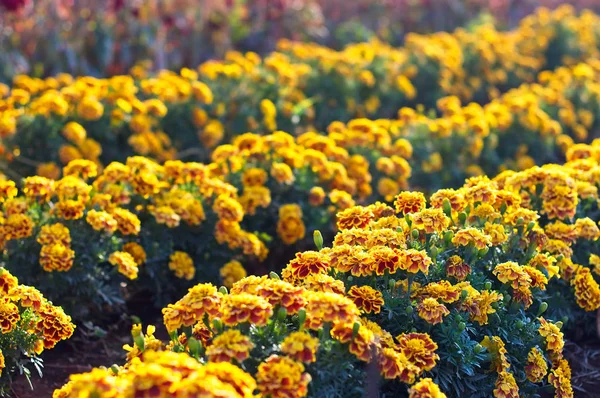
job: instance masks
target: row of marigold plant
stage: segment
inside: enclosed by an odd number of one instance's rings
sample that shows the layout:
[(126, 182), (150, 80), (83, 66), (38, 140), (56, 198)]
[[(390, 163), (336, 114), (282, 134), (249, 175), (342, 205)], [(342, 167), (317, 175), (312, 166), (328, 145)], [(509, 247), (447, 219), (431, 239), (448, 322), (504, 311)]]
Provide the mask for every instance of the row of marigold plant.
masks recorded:
[(321, 233), (314, 233), (316, 249), (297, 253), (280, 274), (246, 277), (220, 288), (208, 283), (195, 285), (181, 299), (163, 308), (164, 325), (171, 338), (165, 342), (155, 336), (155, 327), (134, 326), (125, 364), (75, 375), (54, 397), (147, 395), (242, 397), (363, 396), (370, 392), (417, 398), (477, 396), (511, 397), (537, 396), (545, 390), (557, 397), (572, 397), (571, 370), (564, 356), (563, 326), (573, 323), (590, 323), (586, 312), (600, 307), (599, 269), (598, 185), (600, 181), (600, 147), (597, 143), (570, 147), (565, 165), (550, 164), (521, 171), (506, 171), (492, 179), (482, 176), (469, 178), (459, 189), (440, 189), (428, 197), (421, 192), (405, 191), (396, 196), (392, 206), (379, 202), (366, 206), (351, 206), (336, 215), (338, 231), (330, 247), (325, 247)]
[[(80, 298), (96, 307), (117, 306), (126, 300), (150, 293), (160, 307), (187, 283), (223, 280), (245, 274), (244, 265), (256, 273), (264, 272), (267, 263), (274, 270), (297, 251), (307, 247), (309, 234), (318, 228), (328, 240), (336, 233), (335, 213), (357, 204), (391, 200), (402, 190), (414, 188), (427, 192), (458, 185), (467, 175), (495, 174), (505, 169), (521, 169), (565, 156), (569, 159), (578, 148), (574, 141), (586, 141), (597, 123), (600, 63), (590, 62), (541, 74), (538, 85), (525, 85), (482, 107), (474, 103), (462, 107), (456, 96), (439, 99), (440, 117), (424, 115), (410, 108), (401, 108), (398, 120), (355, 119), (348, 123), (332, 122), (326, 135), (309, 132), (296, 137), (280, 131), (263, 136), (249, 133), (234, 137), (232, 143), (215, 147), (209, 164), (169, 160), (162, 165), (144, 157), (130, 157), (125, 163), (113, 162), (101, 169), (91, 160), (75, 159), (64, 168), (63, 177), (57, 180), (41, 176), (2, 182), (3, 222), (1, 228), (7, 264), (22, 264), (14, 271), (24, 282), (37, 287), (79, 319), (88, 317), (88, 307), (79, 305)], [(62, 132), (75, 140), (86, 136), (84, 128), (70, 123)], [(138, 279), (139, 290), (123, 292), (121, 273), (128, 279)], [(172, 275), (178, 277), (171, 283), (161, 283)], [(138, 266), (147, 263), (138, 277)]]
[(74, 158), (87, 158), (105, 166), (112, 161), (124, 161), (131, 155), (143, 155), (162, 161), (178, 157), (190, 160), (208, 161), (211, 149), (220, 143), (231, 143), (233, 136), (250, 131), (265, 135), (278, 129), (294, 133), (324, 129), (333, 121), (346, 122), (356, 117), (389, 118), (401, 107), (422, 104), (428, 109), (434, 107), (438, 99), (450, 95), (456, 96), (462, 101), (486, 102), (521, 84), (534, 82), (539, 72), (563, 65), (571, 65), (596, 57), (600, 46), (597, 16), (590, 12), (575, 13), (572, 8), (562, 7), (553, 11), (543, 9), (524, 19), (516, 31), (500, 32), (487, 25), (475, 29), (428, 35), (408, 35), (405, 47), (395, 48), (376, 42), (354, 44), (339, 52), (312, 44), (281, 41), (277, 51), (262, 58), (254, 53), (231, 53), (222, 61), (209, 61), (194, 69), (183, 69), (179, 73), (164, 71), (156, 75), (149, 74), (143, 66), (135, 67), (130, 74), (103, 79), (60, 75), (42, 80), (22, 75), (15, 77), (12, 86), (0, 86), (0, 136), (3, 148), (4, 167), (23, 176), (35, 174), (56, 175), (60, 172), (59, 164), (65, 165)]

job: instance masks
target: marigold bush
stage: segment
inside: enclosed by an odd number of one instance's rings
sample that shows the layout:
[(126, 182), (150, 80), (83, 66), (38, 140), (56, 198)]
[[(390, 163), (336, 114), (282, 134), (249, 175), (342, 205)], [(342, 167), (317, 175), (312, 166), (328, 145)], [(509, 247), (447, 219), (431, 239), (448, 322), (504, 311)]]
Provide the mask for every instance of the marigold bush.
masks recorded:
[(29, 379), (35, 374), (41, 374), (43, 366), (40, 354), (46, 350), (53, 349), (58, 342), (70, 338), (74, 331), (75, 327), (70, 318), (60, 307), (55, 306), (49, 301), (34, 287), (20, 284), (16, 277), (4, 268), (0, 268), (0, 394), (9, 394), (9, 382), (18, 374), (24, 375)]

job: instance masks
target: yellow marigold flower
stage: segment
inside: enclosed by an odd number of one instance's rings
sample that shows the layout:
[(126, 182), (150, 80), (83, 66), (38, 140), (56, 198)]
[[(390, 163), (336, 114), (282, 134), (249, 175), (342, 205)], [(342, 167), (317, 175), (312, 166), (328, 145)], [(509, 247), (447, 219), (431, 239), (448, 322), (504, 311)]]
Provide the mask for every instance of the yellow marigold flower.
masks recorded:
[(493, 393), (495, 398), (519, 398), (519, 391), (518, 386), (513, 375), (504, 369), (503, 371), (498, 374), (498, 376)]
[(311, 376), (306, 372), (302, 363), (297, 362), (290, 358), (272, 355), (259, 365), (256, 376), (259, 391), (265, 396), (270, 396), (274, 398), (295, 397), (303, 397), (307, 395), (308, 391), (308, 385), (311, 380)]
[(439, 303), (436, 299), (430, 297), (425, 299), (418, 305), (417, 309), (419, 317), (420, 317), (429, 323), (433, 325), (443, 322), (443, 317), (448, 315), (450, 313), (444, 304)]
[(446, 272), (449, 277), (453, 277), (460, 281), (464, 281), (471, 272), (471, 267), (463, 261), (461, 257), (457, 255), (452, 255), (454, 256), (449, 257), (446, 263)]
[(137, 265), (141, 265), (146, 262), (147, 255), (145, 251), (142, 246), (135, 242), (130, 242), (123, 245), (123, 250), (131, 255), (134, 259)]
[(242, 222), (244, 215), (244, 210), (242, 206), (239, 202), (225, 194), (221, 194), (215, 199), (213, 206), (213, 211), (217, 214), (219, 218), (226, 221), (235, 222)]
[(205, 83), (198, 81), (194, 81), (192, 84), (192, 92), (196, 100), (204, 104), (210, 105), (213, 101), (213, 94), (209, 87)]
[(445, 198), (449, 201), (451, 208), (454, 212), (459, 212), (463, 210), (466, 206), (466, 202), (463, 194), (461, 190), (447, 189), (441, 189), (436, 192), (432, 194), (430, 198), (431, 206), (435, 208), (443, 208)]
[(52, 349), (59, 341), (69, 339), (74, 332), (75, 326), (71, 321), (71, 317), (65, 314), (62, 307), (57, 307), (47, 303), (42, 306), (38, 312), (39, 321), (37, 323), (35, 327), (37, 332), (43, 336), (43, 347), (46, 349)]
[(298, 281), (308, 290), (318, 292), (325, 292), (336, 293), (341, 295), (345, 295), (345, 287), (342, 281), (338, 279), (332, 277), (326, 274), (311, 274), (306, 277)]
[(500, 282), (511, 285), (515, 290), (521, 286), (529, 286), (531, 282), (531, 279), (528, 274), (523, 268), (515, 262), (509, 261), (496, 265), (492, 273), (497, 277)]
[(446, 396), (443, 392), (442, 393), (438, 385), (434, 383), (432, 379), (428, 378), (424, 378), (420, 380), (409, 389), (409, 398), (446, 398)]
[(452, 243), (456, 246), (467, 246), (472, 243), (478, 250), (484, 249), (491, 245), (491, 241), (490, 237), (476, 228), (469, 227), (457, 231), (452, 239)]
[(382, 196), (383, 196), (386, 201), (392, 201), (394, 197), (398, 195), (400, 191), (400, 186), (397, 182), (390, 178), (384, 177), (379, 179), (377, 186), (377, 192)]
[(491, 245), (497, 246), (503, 244), (508, 240), (508, 236), (506, 233), (505, 227), (501, 224), (495, 224), (488, 222), (486, 222), (482, 231), (489, 236), (491, 241)]
[(2, 298), (0, 301), (0, 327), (3, 334), (11, 332), (17, 323), (21, 318), (18, 307), (7, 298)]
[(104, 168), (102, 175), (106, 180), (106, 181), (111, 183), (124, 182), (129, 181), (131, 173), (129, 166), (118, 162), (112, 162)]
[(93, 162), (89, 160), (81, 159), (77, 159), (68, 163), (63, 169), (63, 176), (73, 176), (80, 177), (84, 179), (92, 178), (97, 176), (98, 170), (98, 166)]
[(0, 203), (2, 203), (7, 200), (16, 197), (18, 193), (18, 190), (14, 181), (6, 180), (0, 180)]
[(54, 180), (59, 179), (61, 171), (57, 164), (53, 162), (47, 162), (45, 163), (41, 163), (36, 169), (36, 174), (42, 177), (48, 178)]
[(364, 286), (358, 287), (353, 285), (348, 292), (347, 295), (357, 306), (360, 309), (366, 313), (371, 313), (377, 314), (381, 312), (381, 308), (384, 303), (382, 293), (374, 289), (369, 286)]
[(584, 218), (578, 218), (575, 222), (575, 228), (578, 236), (584, 239), (594, 241), (600, 238), (600, 229), (596, 223), (591, 219), (586, 217)]
[(116, 208), (112, 210), (111, 214), (117, 222), (119, 231), (124, 235), (135, 235), (139, 234), (141, 228), (141, 224), (139, 219), (137, 216), (126, 209), (120, 208)]
[(324, 190), (320, 187), (316, 186), (311, 188), (309, 192), (309, 196), (308, 200), (310, 205), (315, 207), (320, 206), (322, 205), (326, 196)]
[(262, 186), (266, 183), (268, 176), (266, 171), (262, 169), (258, 168), (252, 168), (245, 170), (242, 176), (242, 182), (244, 186)]
[(333, 189), (329, 194), (329, 198), (333, 206), (339, 210), (346, 209), (355, 206), (355, 202), (351, 194), (345, 191), (337, 189)]
[(34, 224), (30, 217), (24, 214), (10, 214), (7, 218), (4, 224), (4, 238), (7, 240), (16, 239), (14, 240), (26, 238), (32, 235), (33, 231)]
[(545, 339), (546, 343), (546, 349), (551, 352), (554, 358), (561, 358), (564, 344), (563, 334), (558, 326), (546, 320), (542, 317), (539, 318), (540, 326), (538, 330), (539, 334)]
[(196, 270), (192, 258), (186, 253), (181, 251), (177, 251), (170, 255), (169, 262), (169, 269), (174, 272), (177, 277), (189, 280), (193, 279), (195, 275)]
[(224, 287), (231, 289), (234, 284), (247, 276), (247, 272), (239, 261), (233, 260), (224, 265), (220, 270), (220, 275), (222, 279)]
[(29, 198), (36, 198), (43, 202), (44, 202), (50, 199), (54, 192), (54, 181), (44, 177), (38, 176), (32, 176), (24, 179), (23, 188), (23, 193)]
[(504, 371), (508, 369), (510, 365), (507, 358), (507, 351), (504, 343), (500, 337), (496, 336), (488, 337), (490, 336), (485, 336), (483, 340), (480, 344), (487, 349), (491, 356), (492, 362), (492, 369), (499, 373)]
[(0, 351), (0, 377), (2, 374), (2, 372), (5, 367), (5, 359), (3, 354), (1, 350)]
[(77, 145), (79, 145), (83, 143), (87, 137), (86, 129), (78, 123), (74, 122), (69, 122), (63, 127), (62, 131), (62, 135), (68, 140), (72, 142)]
[(199, 133), (199, 138), (203, 145), (208, 148), (212, 148), (219, 144), (223, 140), (224, 136), (224, 127), (222, 123), (218, 120), (212, 120), (209, 121)]
[(306, 326), (311, 329), (316, 330), (322, 327), (323, 324), (329, 322), (348, 323), (352, 324), (358, 317), (360, 313), (358, 308), (351, 299), (338, 294), (326, 292), (306, 292), (307, 305), (306, 308), (307, 315)]
[(374, 218), (373, 212), (367, 207), (357, 206), (340, 211), (337, 215), (337, 226), (339, 230), (342, 230), (356, 228), (366, 228)]
[(174, 228), (180, 225), (181, 218), (173, 208), (164, 204), (163, 206), (153, 207), (149, 209), (158, 224), (163, 224), (170, 228)]
[(4, 268), (0, 268), (0, 292), (3, 296), (7, 296), (11, 291), (18, 286), (18, 282), (17, 278), (12, 275), (8, 270)]
[(589, 268), (579, 267), (576, 272), (575, 277), (571, 280), (571, 284), (575, 287), (575, 297), (578, 305), (587, 311), (594, 311), (600, 307), (600, 287), (593, 277)]
[(289, 357), (299, 362), (311, 363), (316, 361), (316, 354), (319, 344), (319, 339), (311, 336), (308, 333), (299, 331), (300, 332), (294, 332), (288, 335), (281, 343), (281, 351)]
[(304, 296), (304, 288), (295, 286), (288, 282), (279, 280), (267, 279), (258, 286), (256, 290), (256, 295), (265, 298), (273, 307), (280, 306), (285, 309), (288, 314), (294, 314), (306, 306), (306, 300)]
[(406, 191), (399, 194), (396, 198), (394, 203), (397, 213), (406, 214), (415, 213), (425, 208), (426, 202), (425, 196), (420, 192), (410, 192)]
[(247, 322), (254, 325), (261, 326), (266, 325), (273, 312), (272, 306), (264, 298), (244, 293), (239, 294), (229, 294), (222, 299), (220, 309), (221, 319), (225, 325), (234, 326)]
[(445, 215), (443, 210), (438, 208), (433, 208), (431, 209), (425, 209), (411, 214), (412, 226), (417, 229), (423, 231), (428, 234), (436, 233), (440, 234), (447, 229), (450, 223), (450, 219)]
[(420, 271), (424, 273), (424, 274), (428, 274), (429, 267), (432, 263), (431, 259), (428, 255), (426, 251), (422, 250), (421, 251), (414, 249), (408, 249), (399, 251), (400, 257), (399, 269), (415, 274)]
[(259, 186), (252, 187), (245, 187), (242, 195), (239, 199), (239, 201), (242, 205), (246, 214), (251, 215), (255, 215), (257, 207), (267, 208), (271, 203), (271, 194), (269, 189), (265, 187)]
[(57, 203), (55, 208), (57, 216), (66, 220), (75, 220), (83, 217), (85, 208), (85, 204), (78, 200), (68, 199), (66, 200), (62, 200)]
[(401, 266), (400, 261), (401, 257), (398, 249), (393, 249), (387, 246), (382, 245), (378, 245), (372, 247), (369, 251), (369, 255), (372, 259), (373, 263), (373, 268), (376, 274), (381, 276), (385, 274), (386, 270), (391, 274), (395, 274)]
[(556, 263), (557, 262), (556, 258), (546, 253), (538, 253), (531, 259), (528, 265), (537, 269), (545, 269), (548, 274), (548, 278), (550, 279), (559, 274), (560, 270)]
[(59, 389), (55, 390), (52, 398), (66, 398), (76, 396), (90, 396), (99, 395), (109, 397), (117, 397), (125, 392), (125, 380), (118, 378), (110, 369), (94, 368), (89, 373), (75, 374), (70, 375), (69, 382)]
[(95, 98), (91, 96), (85, 96), (79, 102), (77, 106), (77, 114), (86, 120), (94, 121), (99, 119), (104, 114), (104, 108), (102, 104)]
[(555, 396), (562, 398), (572, 398), (574, 394), (571, 384), (571, 370), (568, 361), (564, 359), (560, 359), (555, 365), (548, 376), (548, 381), (555, 389)]
[(285, 244), (292, 244), (305, 237), (305, 226), (302, 220), (302, 209), (296, 204), (287, 204), (281, 206), (279, 210), (279, 219), (277, 225), (277, 231), (278, 235)]
[(211, 345), (208, 346), (206, 350), (206, 354), (211, 362), (229, 362), (233, 359), (240, 363), (249, 357), (250, 351), (254, 346), (249, 337), (244, 335), (239, 330), (231, 329), (224, 332), (213, 339)]
[(97, 231), (104, 231), (109, 233), (113, 233), (117, 228), (117, 222), (112, 215), (104, 211), (89, 210), (87, 214), (86, 219), (87, 223), (93, 227)]
[(283, 184), (290, 185), (294, 183), (295, 177), (291, 168), (287, 164), (283, 163), (274, 163), (271, 167), (270, 174), (278, 183)]
[(398, 345), (397, 346), (398, 351), (402, 352), (409, 361), (420, 369), (428, 371), (434, 368), (439, 357), (435, 352), (437, 350), (438, 346), (427, 333), (409, 333), (397, 336)]
[(428, 297), (432, 297), (445, 303), (454, 303), (459, 299), (461, 290), (460, 286), (456, 285), (452, 285), (449, 281), (445, 280), (437, 282), (432, 282), (422, 287), (415, 290), (413, 296), (422, 299)]
[(127, 252), (122, 251), (118, 251), (111, 254), (108, 259), (110, 264), (114, 266), (117, 266), (118, 272), (130, 279), (136, 279), (138, 274), (138, 266), (134, 259), (132, 255)]
[(540, 383), (544, 378), (548, 372), (548, 366), (546, 361), (541, 350), (536, 347), (533, 347), (528, 354), (528, 360), (525, 369), (528, 380), (534, 383)]

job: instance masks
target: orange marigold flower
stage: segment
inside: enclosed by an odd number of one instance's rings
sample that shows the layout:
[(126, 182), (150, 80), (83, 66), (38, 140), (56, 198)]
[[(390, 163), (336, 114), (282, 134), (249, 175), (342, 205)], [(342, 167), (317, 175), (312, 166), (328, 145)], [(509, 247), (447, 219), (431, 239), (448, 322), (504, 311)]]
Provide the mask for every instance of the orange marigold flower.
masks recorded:
[(7, 298), (0, 299), (0, 327), (3, 334), (8, 333), (12, 331), (14, 327), (20, 319), (20, 315), (18, 307)]
[(18, 282), (17, 278), (12, 275), (8, 270), (2, 267), (0, 270), (0, 293), (3, 297), (9, 294), (9, 292), (18, 286)]
[(33, 231), (34, 224), (30, 217), (24, 214), (11, 214), (6, 220), (4, 224), (4, 235), (5, 240), (16, 239), (14, 240), (26, 238), (32, 235)]
[(556, 358), (561, 358), (564, 345), (564, 341), (563, 334), (558, 326), (546, 320), (542, 317), (539, 318), (540, 324), (538, 331), (541, 336), (545, 338), (546, 344), (546, 349), (552, 353)]
[(50, 179), (44, 177), (38, 176), (32, 176), (24, 179), (23, 184), (23, 192), (27, 198), (36, 198), (43, 202), (48, 201), (54, 192), (54, 181)]
[(70, 232), (67, 227), (60, 223), (57, 223), (49, 225), (43, 225), (37, 238), (37, 242), (43, 245), (50, 245), (56, 243), (60, 243), (66, 247), (70, 247), (71, 241)]
[(298, 279), (306, 278), (308, 275), (315, 274), (326, 273), (330, 266), (329, 260), (322, 253), (314, 251), (306, 251), (302, 252), (296, 253), (296, 257), (288, 264), (292, 277)]
[(349, 351), (357, 357), (360, 361), (368, 362), (372, 359), (375, 349), (374, 333), (370, 329), (360, 324), (358, 331), (355, 335), (354, 333), (354, 322), (339, 321), (334, 323), (330, 333), (332, 337), (342, 343), (349, 343)]
[(446, 396), (440, 389), (438, 385), (434, 383), (432, 379), (428, 378), (424, 378), (420, 380), (409, 389), (409, 398), (446, 398)]
[(453, 277), (459, 281), (464, 281), (471, 272), (471, 267), (463, 261), (461, 257), (457, 255), (452, 255), (454, 256), (450, 256), (446, 262), (446, 272), (449, 277)]
[(259, 365), (257, 370), (256, 377), (259, 391), (265, 396), (276, 398), (303, 397), (307, 395), (308, 391), (308, 385), (311, 380), (311, 376), (306, 372), (302, 363), (297, 362), (290, 358), (272, 355)]
[(548, 371), (548, 366), (546, 361), (541, 350), (536, 347), (533, 347), (528, 354), (528, 360), (525, 369), (528, 380), (533, 383), (537, 383), (541, 382), (546, 375)]
[(117, 222), (118, 228), (120, 232), (124, 235), (135, 235), (139, 234), (141, 228), (141, 224), (139, 219), (136, 215), (125, 209), (121, 208), (116, 208), (112, 210), (111, 214)]
[(2, 203), (7, 200), (16, 197), (18, 193), (18, 190), (14, 181), (6, 180), (0, 180), (0, 203)]
[(77, 200), (67, 199), (68, 200), (59, 201), (55, 206), (57, 216), (66, 220), (75, 220), (83, 217), (85, 206), (83, 202)]
[(290, 334), (281, 342), (281, 351), (291, 358), (299, 362), (311, 363), (316, 361), (316, 354), (319, 344), (319, 339), (305, 332), (298, 331)]
[(395, 207), (397, 213), (408, 214), (417, 212), (425, 208), (426, 204), (426, 200), (424, 194), (420, 192), (410, 192), (406, 191), (400, 193), (396, 198), (394, 203)]
[(220, 313), (222, 314), (221, 319), (225, 325), (234, 326), (246, 322), (259, 326), (265, 326), (272, 315), (273, 307), (264, 298), (244, 293), (240, 294), (230, 294), (225, 296), (221, 301)]
[(60, 341), (70, 338), (74, 332), (75, 326), (71, 321), (71, 317), (65, 314), (62, 308), (53, 306), (48, 303), (41, 307), (38, 313), (39, 319), (35, 329), (43, 336), (43, 344), (45, 349), (51, 349)]
[(445, 198), (449, 201), (452, 211), (459, 212), (463, 210), (466, 206), (465, 198), (460, 190), (448, 189), (441, 189), (432, 194), (430, 198), (431, 206), (435, 208), (443, 208)]
[(439, 234), (447, 229), (450, 223), (450, 219), (445, 215), (443, 210), (438, 208), (434, 208), (430, 209), (424, 209), (418, 212), (411, 213), (412, 226), (417, 229), (423, 231), (428, 234), (437, 233)]
[(433, 325), (443, 322), (443, 317), (448, 315), (450, 313), (444, 304), (439, 303), (436, 299), (432, 298), (425, 298), (417, 307), (418, 311), (418, 315), (423, 319), (429, 323)]
[(232, 222), (242, 222), (244, 215), (244, 210), (241, 204), (237, 201), (226, 194), (220, 194), (214, 202), (213, 209), (220, 219)]
[(138, 274), (138, 267), (136, 262), (132, 255), (127, 252), (122, 251), (118, 251), (113, 253), (109, 256), (109, 263), (114, 266), (117, 266), (118, 272), (130, 279), (136, 279)]
[(555, 389), (555, 397), (560, 398), (572, 398), (574, 394), (571, 384), (571, 370), (568, 361), (564, 359), (560, 359), (555, 365), (551, 371), (548, 377), (548, 381)]
[(470, 227), (457, 231), (452, 239), (452, 243), (456, 246), (467, 246), (472, 243), (478, 250), (484, 249), (491, 245), (491, 241), (490, 237), (478, 229)]
[(410, 333), (408, 334), (402, 334), (396, 337), (398, 344), (397, 346), (399, 351), (402, 352), (409, 361), (420, 369), (428, 371), (434, 368), (439, 357), (434, 351), (437, 350), (438, 346), (427, 333)]
[(186, 252), (177, 251), (170, 255), (169, 262), (169, 269), (174, 272), (177, 277), (183, 279), (190, 280), (194, 278), (195, 272), (196, 270), (192, 259)]
[(239, 330), (231, 329), (224, 332), (213, 339), (211, 345), (207, 347), (206, 354), (211, 362), (229, 362), (233, 359), (241, 363), (247, 358), (249, 357), (249, 352), (254, 346), (249, 337), (244, 335)]
[(307, 317), (306, 322), (308, 328), (316, 330), (321, 328), (324, 323), (334, 322), (343, 323), (352, 323), (360, 314), (356, 305), (348, 298), (335, 293), (323, 292), (306, 292), (307, 305), (306, 306)]
[(288, 314), (294, 314), (296, 313), (305, 306), (306, 302), (304, 295), (304, 289), (293, 285), (287, 282), (279, 280), (267, 279), (262, 284), (257, 287), (256, 294), (268, 300), (269, 303), (273, 306), (279, 305), (286, 310)]
[(498, 279), (501, 283), (509, 284), (515, 289), (519, 288), (519, 286), (529, 286), (531, 282), (531, 279), (528, 274), (524, 271), (522, 267), (515, 262), (510, 261), (505, 263), (497, 264), (494, 269), (493, 273)]
[(345, 287), (343, 281), (340, 280), (326, 274), (311, 274), (305, 278), (304, 278), (299, 281), (307, 290), (318, 292), (325, 292), (336, 293), (341, 295), (345, 295)]
[(425, 250), (407, 249), (409, 250), (402, 250), (399, 252), (400, 256), (400, 263), (399, 267), (400, 269), (414, 274), (420, 271), (424, 273), (424, 274), (428, 274), (429, 267), (432, 263), (432, 261)]
[(387, 246), (375, 246), (370, 249), (368, 254), (371, 258), (373, 262), (372, 266), (376, 274), (381, 276), (385, 274), (386, 270), (391, 274), (395, 274), (400, 266), (400, 257), (399, 250), (391, 248)]
[(493, 393), (495, 398), (519, 398), (519, 391), (518, 386), (513, 375), (507, 371), (503, 371), (498, 374), (498, 376)]
[(279, 183), (289, 185), (293, 184), (295, 178), (292, 169), (287, 164), (283, 163), (273, 163), (271, 167), (270, 173), (273, 178)]
[(48, 245), (43, 245), (40, 254), (40, 264), (44, 270), (48, 272), (57, 271), (62, 272), (70, 270), (72, 268), (75, 254), (74, 251), (60, 243), (53, 243)]
[(63, 176), (73, 176), (80, 177), (84, 179), (92, 178), (97, 176), (98, 172), (98, 168), (97, 164), (90, 160), (84, 159), (75, 159), (68, 163), (63, 169)]
[(219, 271), (221, 278), (225, 287), (230, 288), (237, 282), (247, 276), (246, 271), (240, 262), (235, 260), (232, 260), (224, 265)]
[(575, 295), (577, 303), (579, 306), (587, 311), (594, 311), (600, 308), (600, 287), (593, 277), (589, 268), (583, 267), (579, 267), (575, 274), (575, 277), (571, 280), (571, 284), (575, 287)]
[(356, 206), (341, 211), (337, 213), (337, 228), (340, 230), (345, 230), (353, 228), (357, 228), (362, 229), (367, 227), (374, 218), (373, 212), (367, 207)]
[(117, 227), (117, 222), (112, 215), (104, 211), (89, 210), (87, 214), (86, 219), (87, 223), (91, 225), (96, 231), (104, 231), (110, 233), (116, 231)]
[(309, 204), (314, 207), (321, 206), (323, 203), (326, 195), (322, 187), (314, 186), (316, 187), (311, 188), (309, 192)]
[(353, 300), (357, 307), (366, 313), (371, 313), (377, 314), (381, 312), (381, 308), (384, 304), (382, 293), (379, 291), (374, 289), (369, 286), (363, 286), (359, 287), (355, 286), (352, 286), (346, 295)]
[(277, 225), (277, 231), (278, 235), (284, 243), (289, 245), (294, 243), (301, 239), (303, 239), (305, 235), (305, 225), (302, 219), (302, 212), (299, 206), (295, 204), (288, 204), (282, 206), (279, 210), (279, 219)]
[(417, 376), (421, 373), (421, 369), (409, 361), (403, 353), (391, 347), (384, 347), (379, 353), (377, 360), (378, 360), (378, 368), (382, 376), (386, 379), (398, 379), (405, 383), (414, 383)]
[(147, 256), (145, 251), (142, 246), (135, 242), (128, 242), (123, 247), (123, 251), (127, 252), (133, 257), (135, 261), (138, 266), (143, 264), (146, 260)]

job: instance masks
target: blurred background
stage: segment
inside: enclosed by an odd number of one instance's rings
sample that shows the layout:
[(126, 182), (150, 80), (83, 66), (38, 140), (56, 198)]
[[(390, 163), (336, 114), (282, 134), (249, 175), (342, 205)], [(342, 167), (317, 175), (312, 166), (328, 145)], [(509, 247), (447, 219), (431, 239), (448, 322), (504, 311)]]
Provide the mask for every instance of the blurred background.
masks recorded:
[(125, 73), (133, 66), (142, 63), (154, 70), (193, 67), (208, 59), (222, 57), (228, 50), (251, 51), (263, 53), (273, 50), (280, 39), (305, 40), (340, 48), (349, 43), (376, 39), (399, 46), (408, 32), (424, 33), (455, 30), (458, 26), (467, 28), (492, 21), (498, 29), (509, 29), (539, 6), (554, 8), (560, 4), (571, 4), (578, 9), (588, 8), (600, 12), (600, 2), (596, 0), (382, 0), (148, 0), (0, 0), (0, 83), (9, 81), (17, 74), (27, 74), (34, 77), (43, 77), (63, 72), (79, 75), (106, 76)]

